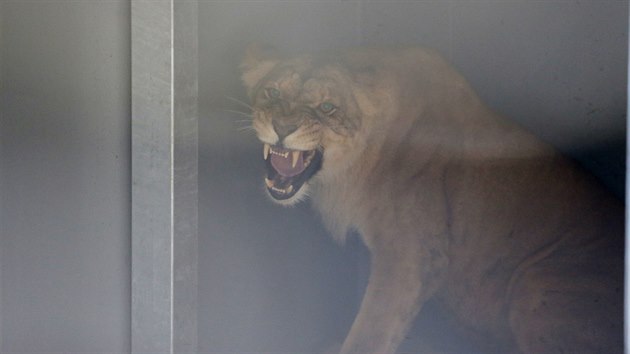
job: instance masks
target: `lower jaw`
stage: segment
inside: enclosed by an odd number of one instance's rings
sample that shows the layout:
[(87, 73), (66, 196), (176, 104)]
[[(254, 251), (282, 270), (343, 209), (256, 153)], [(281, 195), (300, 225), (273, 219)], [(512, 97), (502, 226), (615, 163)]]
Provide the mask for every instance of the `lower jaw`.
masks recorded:
[(272, 179), (265, 178), (265, 182), (267, 189), (267, 191), (273, 199), (282, 200), (289, 199), (299, 192), (300, 188), (301, 188), (303, 183), (300, 183), (299, 186), (295, 186), (290, 179), (287, 187), (281, 188), (277, 187)]
[(279, 193), (270, 188), (266, 187), (267, 193), (271, 200), (276, 203), (285, 206), (291, 206), (305, 199), (308, 194), (308, 184), (304, 183), (300, 188), (292, 190), (291, 193)]
[(281, 201), (282, 200), (287, 200), (291, 198), (300, 191), (298, 190), (294, 190), (291, 185), (288, 190), (290, 191), (285, 191), (279, 190), (275, 188), (267, 189), (268, 192), (273, 199)]

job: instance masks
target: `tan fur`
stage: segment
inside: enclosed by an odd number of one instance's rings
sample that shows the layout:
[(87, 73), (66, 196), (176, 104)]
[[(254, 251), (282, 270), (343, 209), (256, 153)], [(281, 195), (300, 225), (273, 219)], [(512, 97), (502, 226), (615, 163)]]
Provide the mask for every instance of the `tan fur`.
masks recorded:
[[(371, 276), (360, 310), (341, 349), (341, 353), (394, 353), (426, 299), (436, 296), (485, 351), (526, 353), (559, 352), (613, 353), (622, 351), (623, 206), (595, 181), (548, 146), (514, 124), (496, 115), (482, 104), (467, 82), (435, 53), (416, 48), (395, 50), (357, 49), (299, 57), (283, 61), (247, 59), (243, 77), (254, 106), (254, 126), (263, 143), (279, 143), (272, 124), (299, 124), (300, 128), (285, 139), (286, 148), (311, 149), (318, 145), (324, 149), (323, 169), (305, 185), (300, 197), (310, 194), (325, 223), (340, 242), (350, 228), (358, 231), (371, 253)], [(291, 114), (279, 115), (259, 103), (260, 90), (270, 86), (280, 89)], [(300, 107), (316, 108), (323, 101), (333, 102), (341, 112), (325, 121), (300, 113)]]

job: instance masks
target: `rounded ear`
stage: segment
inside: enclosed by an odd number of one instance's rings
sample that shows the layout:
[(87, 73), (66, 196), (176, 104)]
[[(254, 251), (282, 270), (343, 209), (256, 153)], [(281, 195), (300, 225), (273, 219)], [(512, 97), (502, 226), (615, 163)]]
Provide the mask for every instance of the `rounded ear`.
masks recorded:
[(267, 75), (279, 60), (279, 54), (275, 48), (267, 45), (263, 45), (256, 43), (251, 43), (246, 50), (245, 56), (241, 64), (242, 79), (249, 93), (263, 77)]

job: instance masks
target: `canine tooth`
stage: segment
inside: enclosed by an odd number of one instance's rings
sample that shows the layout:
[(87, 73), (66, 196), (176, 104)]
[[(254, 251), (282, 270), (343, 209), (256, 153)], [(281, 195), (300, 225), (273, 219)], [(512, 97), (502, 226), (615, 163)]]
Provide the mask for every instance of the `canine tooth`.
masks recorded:
[(293, 185), (288, 185), (290, 186), (286, 189), (286, 193), (288, 194), (292, 192), (293, 190)]
[(265, 183), (268, 188), (272, 188), (273, 186), (273, 181), (272, 181), (267, 178), (265, 178)]
[(269, 153), (271, 148), (269, 144), (264, 144), (264, 151), (263, 149), (264, 155), (264, 160), (267, 160)]
[(292, 167), (295, 168), (296, 166), (301, 153), (300, 151), (293, 151), (292, 154)]

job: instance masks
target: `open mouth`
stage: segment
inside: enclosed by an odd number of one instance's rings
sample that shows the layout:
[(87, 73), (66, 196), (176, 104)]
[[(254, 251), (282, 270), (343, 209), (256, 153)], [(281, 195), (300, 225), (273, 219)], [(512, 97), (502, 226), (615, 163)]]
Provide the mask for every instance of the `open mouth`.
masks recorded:
[(323, 153), (318, 149), (306, 151), (287, 149), (279, 146), (264, 144), (264, 157), (267, 170), (267, 175), (265, 182), (269, 194), (276, 200), (286, 200), (292, 197), (298, 192), (305, 182), (311, 178), (321, 167)]

